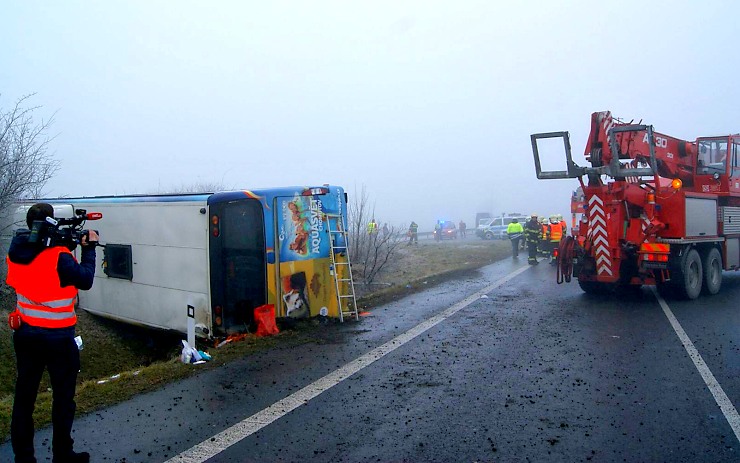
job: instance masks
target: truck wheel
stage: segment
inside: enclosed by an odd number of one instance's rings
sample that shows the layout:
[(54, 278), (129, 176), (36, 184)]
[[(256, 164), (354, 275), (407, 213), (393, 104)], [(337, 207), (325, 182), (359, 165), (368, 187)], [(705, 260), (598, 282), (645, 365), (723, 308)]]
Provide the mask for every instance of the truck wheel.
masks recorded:
[(492, 240), (493, 238), (493, 234), (490, 232), (486, 232), (484, 236), (485, 239), (488, 240)]
[(717, 248), (712, 247), (706, 254), (703, 259), (703, 270), (704, 274), (702, 290), (703, 294), (713, 295), (718, 293), (720, 289), (722, 281), (722, 266), (721, 255)]
[(681, 263), (680, 270), (674, 276), (674, 284), (678, 296), (684, 299), (696, 299), (701, 293), (703, 278), (702, 263), (698, 253), (695, 249), (691, 249), (685, 255)]

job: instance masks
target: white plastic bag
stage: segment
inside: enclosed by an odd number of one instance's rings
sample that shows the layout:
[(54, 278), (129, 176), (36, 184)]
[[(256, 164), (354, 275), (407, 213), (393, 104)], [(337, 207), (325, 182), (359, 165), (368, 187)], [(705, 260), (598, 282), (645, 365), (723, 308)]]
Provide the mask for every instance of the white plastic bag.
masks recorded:
[(182, 340), (183, 348), (181, 352), (181, 356), (180, 358), (181, 362), (187, 364), (191, 363), (191, 362), (193, 358), (193, 348), (189, 346), (188, 342), (186, 340)]

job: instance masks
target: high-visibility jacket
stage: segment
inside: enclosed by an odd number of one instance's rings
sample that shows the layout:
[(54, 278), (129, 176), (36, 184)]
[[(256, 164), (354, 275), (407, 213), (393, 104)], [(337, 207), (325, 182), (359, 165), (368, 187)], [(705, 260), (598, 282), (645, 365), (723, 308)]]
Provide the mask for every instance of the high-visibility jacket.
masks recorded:
[(553, 223), (549, 225), (549, 233), (551, 242), (559, 242), (562, 238), (563, 234), (562, 223), (558, 222), (559, 223)]
[(524, 230), (521, 224), (517, 222), (517, 223), (511, 222), (507, 227), (507, 235), (511, 236), (512, 235), (519, 234), (523, 233)]
[(57, 265), (60, 254), (71, 252), (61, 245), (43, 250), (28, 264), (17, 264), (6, 258), (8, 269), (6, 282), (17, 291), (17, 308), (23, 322), (33, 326), (45, 328), (65, 328), (75, 325), (77, 317), (74, 310), (74, 306), (78, 293), (77, 288), (73, 285), (62, 287), (60, 281), (57, 269)]

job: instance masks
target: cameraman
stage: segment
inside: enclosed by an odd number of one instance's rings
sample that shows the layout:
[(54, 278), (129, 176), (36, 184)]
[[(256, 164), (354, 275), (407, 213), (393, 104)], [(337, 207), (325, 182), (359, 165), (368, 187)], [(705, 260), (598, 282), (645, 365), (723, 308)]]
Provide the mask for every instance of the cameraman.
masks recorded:
[[(52, 415), (53, 430), (52, 449), (54, 463), (89, 463), (89, 453), (74, 453), (71, 433), (76, 407), (74, 399), (77, 376), (80, 366), (80, 354), (74, 338), (76, 319), (74, 308), (78, 289), (87, 290), (92, 287), (95, 269), (97, 234), (91, 230), (88, 236), (83, 235), (80, 241), (82, 248), (80, 264), (68, 248), (61, 244), (46, 247), (42, 242), (29, 242), (29, 234), (17, 235), (12, 241), (7, 258), (8, 269), (7, 282), (17, 292), (17, 311), (20, 317), (20, 327), (14, 330), (13, 339), (17, 362), (17, 376), (11, 426), (11, 439), (16, 463), (35, 462), (33, 411), (43, 371), (47, 367), (53, 392)], [(26, 220), (30, 230), (34, 223), (54, 216), (53, 206), (46, 203), (37, 203), (28, 210)]]

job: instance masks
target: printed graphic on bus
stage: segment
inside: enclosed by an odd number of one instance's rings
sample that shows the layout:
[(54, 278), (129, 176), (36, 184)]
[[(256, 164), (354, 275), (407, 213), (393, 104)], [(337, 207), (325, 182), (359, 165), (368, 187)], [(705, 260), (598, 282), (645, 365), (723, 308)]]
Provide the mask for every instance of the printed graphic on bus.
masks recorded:
[(279, 198), (279, 208), (281, 215), (279, 235), (280, 245), (280, 258), (282, 262), (329, 257), (329, 243), (324, 227), (324, 215), (323, 202), (320, 197), (296, 195), (292, 198)]

